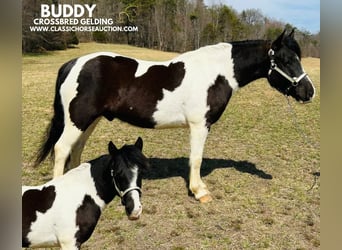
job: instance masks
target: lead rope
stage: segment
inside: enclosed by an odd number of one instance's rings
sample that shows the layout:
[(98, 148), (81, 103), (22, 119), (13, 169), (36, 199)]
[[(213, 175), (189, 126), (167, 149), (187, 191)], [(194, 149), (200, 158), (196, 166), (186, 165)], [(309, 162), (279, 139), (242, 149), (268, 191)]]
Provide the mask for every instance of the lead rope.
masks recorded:
[[(311, 146), (315, 149), (319, 149), (319, 145), (311, 140), (304, 131), (299, 125), (298, 119), (293, 107), (288, 96), (286, 96), (287, 101), (288, 105), (288, 110), (289, 112), (292, 116), (292, 121), (293, 125), (298, 133), (300, 134), (303, 139), (304, 142)], [(320, 171), (310, 173), (314, 176), (314, 180), (313, 183), (309, 189), (306, 191), (308, 192), (312, 190), (316, 184), (317, 183), (317, 179), (320, 175)]]

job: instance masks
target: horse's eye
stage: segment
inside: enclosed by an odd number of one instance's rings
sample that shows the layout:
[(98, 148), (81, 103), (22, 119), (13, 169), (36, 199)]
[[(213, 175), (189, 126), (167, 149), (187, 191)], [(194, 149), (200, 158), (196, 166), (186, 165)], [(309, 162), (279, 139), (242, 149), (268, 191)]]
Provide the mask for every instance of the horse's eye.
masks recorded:
[(287, 67), (291, 65), (291, 62), (287, 60), (284, 60), (283, 63), (283, 65)]

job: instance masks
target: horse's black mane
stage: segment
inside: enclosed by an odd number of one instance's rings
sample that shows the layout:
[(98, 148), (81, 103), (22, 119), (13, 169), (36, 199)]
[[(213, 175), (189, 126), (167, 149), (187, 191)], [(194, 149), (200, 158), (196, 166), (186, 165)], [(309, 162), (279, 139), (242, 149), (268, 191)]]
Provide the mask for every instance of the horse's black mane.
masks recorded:
[[(283, 44), (291, 50), (295, 52), (298, 56), (300, 59), (301, 57), (301, 51), (300, 47), (298, 43), (295, 39), (290, 36), (285, 36), (283, 40)], [(270, 40), (264, 40), (258, 39), (260, 40), (251, 40), (233, 41), (229, 43), (233, 45), (234, 46), (249, 46), (253, 45), (255, 46), (263, 44), (270, 44), (273, 42)]]
[(228, 42), (231, 44), (235, 46), (254, 45), (258, 45), (267, 43), (271, 44), (271, 41), (269, 40), (264, 40), (258, 39), (260, 40), (246, 40), (236, 41)]
[(139, 169), (145, 170), (149, 167), (149, 163), (148, 160), (139, 149), (132, 145), (126, 145), (122, 147), (114, 158), (114, 169), (117, 173), (121, 173), (128, 169), (127, 168), (132, 168), (137, 165)]

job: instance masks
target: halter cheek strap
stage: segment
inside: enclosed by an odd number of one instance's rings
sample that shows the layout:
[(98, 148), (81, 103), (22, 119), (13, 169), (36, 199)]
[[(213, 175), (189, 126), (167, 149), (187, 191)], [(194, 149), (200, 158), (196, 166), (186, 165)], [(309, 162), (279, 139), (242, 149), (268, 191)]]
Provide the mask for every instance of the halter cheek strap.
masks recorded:
[(131, 191), (136, 190), (140, 193), (141, 193), (141, 188), (137, 186), (130, 187), (123, 191), (121, 191), (118, 187), (115, 179), (113, 170), (111, 170), (111, 174), (113, 182), (115, 189), (120, 197), (122, 199), (125, 195)]
[(271, 59), (271, 64), (270, 68), (268, 72), (268, 75), (272, 75), (271, 74), (274, 69), (276, 71), (285, 78), (289, 81), (290, 81), (292, 86), (295, 87), (296, 87), (303, 78), (307, 76), (307, 74), (308, 73), (304, 72), (298, 77), (292, 77), (290, 76), (278, 67), (274, 60), (273, 55), (274, 57), (274, 50), (272, 49), (271, 48), (268, 52), (268, 54)]

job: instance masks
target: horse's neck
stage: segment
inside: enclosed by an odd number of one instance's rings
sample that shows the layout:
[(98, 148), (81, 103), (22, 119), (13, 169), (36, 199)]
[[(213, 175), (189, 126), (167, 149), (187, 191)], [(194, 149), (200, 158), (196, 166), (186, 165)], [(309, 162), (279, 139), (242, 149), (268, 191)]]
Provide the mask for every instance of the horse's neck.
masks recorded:
[(101, 199), (107, 204), (111, 201), (112, 201), (116, 194), (115, 191), (109, 165), (108, 162), (110, 157), (104, 156), (101, 157), (92, 161), (90, 161), (91, 165), (91, 174), (94, 180), (97, 192)]
[(258, 41), (232, 42), (232, 54), (234, 65), (234, 71), (235, 77), (239, 84), (239, 87), (242, 87), (255, 80), (261, 78), (267, 77), (267, 73), (269, 69), (270, 65), (270, 61), (268, 55), (268, 51), (271, 45), (269, 41)]

